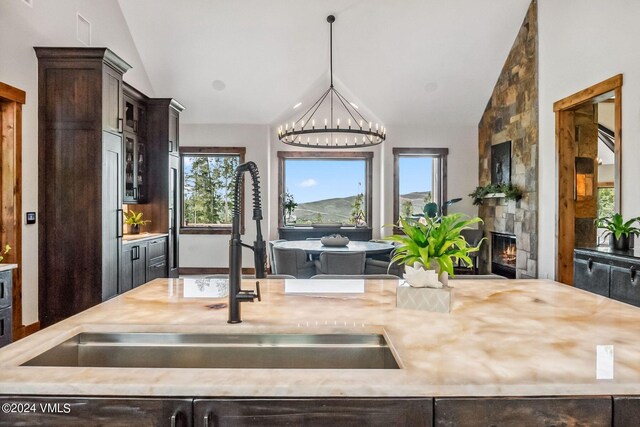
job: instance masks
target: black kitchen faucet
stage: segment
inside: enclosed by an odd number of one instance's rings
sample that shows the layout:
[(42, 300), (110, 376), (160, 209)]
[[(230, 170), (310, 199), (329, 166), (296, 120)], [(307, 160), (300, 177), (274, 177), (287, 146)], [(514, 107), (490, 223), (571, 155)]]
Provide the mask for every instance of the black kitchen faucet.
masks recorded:
[[(259, 281), (256, 281), (256, 291), (246, 290), (241, 290), (242, 258), (242, 246), (254, 251), (254, 259), (256, 279), (266, 278), (266, 246), (261, 231), (261, 223), (262, 217), (259, 174), (258, 168), (254, 162), (250, 161), (239, 165), (236, 169), (235, 177), (233, 217), (231, 238), (229, 244), (229, 314), (228, 323), (241, 323), (240, 303), (248, 301), (252, 302), (256, 299), (261, 300)], [(240, 229), (240, 217), (242, 209), (240, 193), (245, 172), (249, 172), (251, 176), (253, 185), (253, 218), (256, 222), (256, 236), (253, 246), (242, 243)]]

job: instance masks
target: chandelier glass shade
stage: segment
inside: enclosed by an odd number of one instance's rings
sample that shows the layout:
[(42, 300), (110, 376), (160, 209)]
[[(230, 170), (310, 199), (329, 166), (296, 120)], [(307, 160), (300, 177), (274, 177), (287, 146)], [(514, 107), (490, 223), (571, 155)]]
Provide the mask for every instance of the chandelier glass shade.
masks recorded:
[(333, 86), (333, 34), (332, 27), (335, 20), (335, 16), (331, 15), (326, 18), (330, 25), (330, 87), (296, 120), (278, 127), (278, 137), (281, 142), (289, 145), (301, 147), (329, 149), (336, 149), (370, 147), (382, 143), (386, 138), (386, 128), (377, 123), (373, 123), (365, 118), (354, 103), (350, 102)]

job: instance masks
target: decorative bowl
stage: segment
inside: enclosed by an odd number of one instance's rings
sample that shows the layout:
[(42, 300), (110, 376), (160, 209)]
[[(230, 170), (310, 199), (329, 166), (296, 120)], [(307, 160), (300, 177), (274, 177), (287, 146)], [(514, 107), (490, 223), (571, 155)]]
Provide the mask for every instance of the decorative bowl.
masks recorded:
[(333, 235), (329, 236), (325, 236), (320, 239), (322, 245), (332, 247), (338, 247), (347, 246), (349, 242), (349, 238), (345, 236), (337, 235)]

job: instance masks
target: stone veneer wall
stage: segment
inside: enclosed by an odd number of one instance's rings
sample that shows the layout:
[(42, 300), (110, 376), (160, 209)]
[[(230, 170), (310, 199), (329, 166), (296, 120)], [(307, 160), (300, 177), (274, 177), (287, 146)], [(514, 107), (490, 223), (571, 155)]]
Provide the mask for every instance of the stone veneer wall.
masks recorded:
[(537, 213), (538, 209), (538, 150), (539, 130), (538, 107), (538, 53), (537, 0), (533, 0), (499, 77), (496, 85), (479, 124), (479, 185), (483, 186), (491, 183), (491, 146), (507, 141), (512, 141), (511, 182), (523, 191), (523, 198), (517, 202), (507, 202), (503, 199), (485, 199), (479, 210), (479, 216), (485, 221), (484, 228), (487, 241), (480, 254), (480, 270), (484, 273), (490, 271), (490, 231), (515, 234), (517, 249), (516, 272), (518, 278), (536, 278), (538, 269), (537, 261), (538, 243)]

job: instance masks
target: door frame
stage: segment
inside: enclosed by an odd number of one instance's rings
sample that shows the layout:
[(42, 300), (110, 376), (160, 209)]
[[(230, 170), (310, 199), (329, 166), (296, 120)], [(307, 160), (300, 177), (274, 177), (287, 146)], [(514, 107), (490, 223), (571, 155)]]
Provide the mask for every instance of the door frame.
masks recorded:
[(13, 270), (12, 305), (12, 332), (14, 341), (26, 335), (22, 320), (22, 106), (26, 101), (26, 92), (4, 83), (0, 82), (0, 139), (1, 143), (0, 160), (1, 167), (0, 184), (1, 193), (0, 202), (0, 246), (11, 242), (14, 248), (6, 255), (4, 262), (18, 265), (18, 268)]
[(616, 212), (621, 212), (621, 171), (622, 119), (622, 95), (623, 75), (619, 74), (553, 103), (553, 110), (555, 114), (556, 164), (556, 180), (558, 184), (558, 204), (556, 212), (556, 230), (557, 252), (555, 271), (556, 280), (569, 285), (573, 285), (573, 253), (575, 241), (575, 206), (574, 202), (575, 144), (574, 111), (586, 104), (595, 104), (614, 96), (615, 110), (615, 142), (614, 155), (616, 164), (614, 188), (615, 194), (615, 208)]

